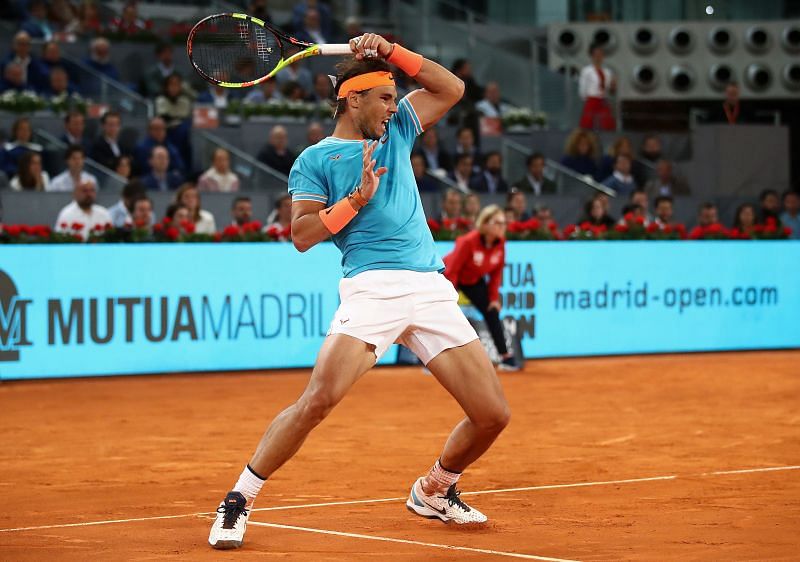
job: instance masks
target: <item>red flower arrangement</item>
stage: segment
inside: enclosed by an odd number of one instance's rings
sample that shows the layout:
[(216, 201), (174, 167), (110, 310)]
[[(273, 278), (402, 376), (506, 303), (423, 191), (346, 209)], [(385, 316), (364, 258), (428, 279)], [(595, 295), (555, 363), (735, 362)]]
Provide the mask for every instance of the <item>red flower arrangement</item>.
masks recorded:
[(608, 231), (607, 225), (594, 225), (588, 221), (584, 221), (578, 225), (572, 224), (566, 226), (563, 230), (562, 235), (562, 239), (567, 240), (572, 240), (593, 241), (605, 239)]
[[(793, 231), (787, 227), (780, 227), (774, 218), (768, 218), (764, 225), (756, 225), (748, 233), (735, 228), (730, 230), (718, 223), (703, 227), (695, 227), (688, 234), (683, 224), (662, 225), (652, 223), (645, 227), (643, 218), (625, 215), (625, 223), (617, 224), (611, 231), (604, 225), (593, 225), (588, 222), (567, 225), (560, 234), (554, 222), (544, 227), (537, 219), (511, 222), (507, 231), (507, 240), (684, 240), (738, 240), (749, 239), (770, 240), (787, 239)], [(168, 217), (151, 227), (143, 224), (128, 225), (121, 228), (114, 227), (110, 224), (96, 225), (89, 234), (89, 243), (147, 242), (269, 242), (291, 240), (291, 228), (280, 229), (274, 226), (265, 230), (257, 220), (241, 226), (231, 225), (212, 235), (196, 233), (194, 224), (186, 220), (175, 226)], [(76, 222), (71, 224), (61, 223), (57, 232), (46, 225), (24, 225), (16, 224), (0, 225), (0, 244), (79, 243), (83, 241), (80, 232), (86, 225)], [(441, 223), (434, 219), (428, 219), (427, 223), (435, 240), (452, 240), (470, 230), (472, 226), (470, 221), (460, 218), (455, 220), (446, 220)]]
[[(63, 232), (56, 232), (46, 225), (0, 225), (0, 243), (26, 244), (47, 243), (73, 243), (82, 241), (82, 237), (78, 234), (71, 231)], [(66, 224), (61, 227), (66, 228)]]
[(561, 236), (558, 230), (558, 226), (553, 220), (546, 224), (536, 218), (532, 218), (526, 221), (513, 221), (508, 225), (506, 237), (509, 240), (558, 240)]
[(280, 241), (280, 235), (287, 229), (290, 237), (290, 228), (281, 230), (275, 228), (271, 228), (263, 231), (261, 222), (257, 221), (253, 221), (240, 226), (236, 225), (228, 225), (222, 231), (219, 241), (230, 242), (259, 242)]
[(445, 219), (440, 222), (434, 219), (428, 219), (427, 223), (434, 239), (441, 241), (451, 241), (468, 232), (473, 228), (472, 221), (460, 217), (456, 219)]
[(729, 230), (719, 223), (714, 223), (706, 226), (696, 226), (689, 233), (688, 238), (692, 240), (723, 240), (732, 238)]

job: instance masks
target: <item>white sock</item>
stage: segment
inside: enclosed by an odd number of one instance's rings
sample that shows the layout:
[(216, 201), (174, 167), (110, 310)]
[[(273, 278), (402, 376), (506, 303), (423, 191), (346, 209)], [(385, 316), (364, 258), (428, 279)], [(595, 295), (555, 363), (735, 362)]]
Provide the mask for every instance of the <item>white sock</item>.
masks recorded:
[(436, 492), (445, 492), (449, 487), (457, 482), (461, 475), (461, 473), (452, 472), (442, 467), (441, 463), (438, 459), (427, 476), (424, 483), (426, 484)]
[(243, 494), (247, 501), (248, 508), (252, 508), (255, 499), (259, 493), (265, 481), (254, 472), (248, 464), (243, 470), (235, 486), (232, 490)]

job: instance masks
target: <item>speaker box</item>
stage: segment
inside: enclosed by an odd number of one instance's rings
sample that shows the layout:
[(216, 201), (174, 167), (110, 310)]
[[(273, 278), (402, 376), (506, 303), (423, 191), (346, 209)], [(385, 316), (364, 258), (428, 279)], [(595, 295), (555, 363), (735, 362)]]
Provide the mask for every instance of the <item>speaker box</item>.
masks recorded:
[(588, 47), (595, 42), (606, 49), (606, 64), (616, 74), (619, 98), (625, 100), (648, 99), (721, 99), (727, 82), (734, 81), (740, 82), (740, 93), (743, 99), (774, 98), (796, 98), (800, 87), (800, 25), (797, 21), (755, 22), (717, 21), (612, 23), (559, 23), (548, 26), (548, 39), (550, 46), (549, 64), (552, 69), (579, 68), (589, 64)]

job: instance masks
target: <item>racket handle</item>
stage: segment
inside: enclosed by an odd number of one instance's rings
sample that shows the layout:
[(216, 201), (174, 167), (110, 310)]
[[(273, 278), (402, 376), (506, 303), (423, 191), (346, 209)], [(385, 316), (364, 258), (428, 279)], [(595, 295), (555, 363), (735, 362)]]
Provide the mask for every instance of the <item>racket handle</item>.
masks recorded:
[(320, 55), (332, 56), (351, 55), (353, 54), (349, 44), (324, 44), (319, 46), (319, 51)]

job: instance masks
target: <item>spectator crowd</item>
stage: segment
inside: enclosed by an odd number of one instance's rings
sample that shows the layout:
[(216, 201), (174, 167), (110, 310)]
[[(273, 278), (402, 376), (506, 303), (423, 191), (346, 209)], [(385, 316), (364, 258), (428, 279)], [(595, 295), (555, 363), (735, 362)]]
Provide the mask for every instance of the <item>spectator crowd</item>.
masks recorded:
[[(197, 92), (176, 67), (174, 48), (170, 42), (158, 42), (151, 48), (152, 58), (144, 61), (139, 82), (121, 84), (152, 101), (155, 112), (138, 141), (130, 144), (123, 134), (125, 114), (112, 108), (102, 114), (97, 135), (87, 139), (85, 114), (74, 109), (65, 112), (60, 140), (66, 147), (60, 172), (50, 177), (43, 164), (44, 147), (36, 141), (29, 118), (17, 118), (0, 150), (0, 186), (19, 191), (72, 191), (74, 201), (62, 210), (55, 225), (79, 223), (91, 229), (108, 221), (116, 226), (154, 224), (158, 221), (148, 192), (174, 192), (173, 203), (162, 216), (185, 216), (196, 232), (214, 232), (218, 223), (201, 204), (202, 192), (238, 192), (243, 184), (232, 166), (230, 151), (217, 147), (205, 162), (193, 162), (192, 121), (195, 103), (223, 109), (235, 99), (252, 103), (293, 100), (328, 103), (334, 90), (328, 75), (314, 74), (303, 64), (294, 65), (258, 87), (238, 92), (209, 85)], [(536, 220), (554, 226), (551, 208), (536, 199), (558, 192), (552, 169), (607, 187), (627, 201), (620, 217), (611, 216), (609, 198), (600, 191), (575, 211), (575, 223), (610, 229), (631, 217), (663, 228), (673, 224), (674, 198), (692, 194), (690, 187), (664, 152), (658, 135), (647, 135), (636, 148), (628, 136), (617, 136), (604, 151), (592, 129), (614, 130), (615, 124), (606, 99), (616, 89), (616, 77), (603, 63), (603, 49), (590, 46), (591, 64), (580, 73), (580, 94), (586, 102), (580, 125), (567, 137), (560, 161), (548, 162), (543, 153), (531, 149), (520, 177), (505, 178), (502, 153), (481, 148), (482, 120), (501, 119), (515, 108), (503, 98), (500, 85), (492, 80), (481, 86), (473, 75), (470, 60), (456, 59), (450, 69), (465, 82), (465, 96), (445, 119), (457, 131), (453, 143), (443, 142), (439, 130), (432, 128), (422, 134), (410, 159), (419, 192), (443, 192), (440, 221), (463, 227), (473, 224), (481, 209), (482, 194), (501, 195), (506, 198), (505, 212), (508, 223)], [(119, 83), (122, 75), (112, 60), (112, 39), (154, 33), (153, 23), (140, 15), (136, 1), (123, 4), (120, 13), (104, 17), (102, 7), (90, 0), (78, 4), (67, 0), (30, 0), (9, 14), (19, 19), (19, 29), (10, 39), (7, 53), (1, 60), (0, 93), (33, 91), (50, 100), (78, 94), (91, 97), (95, 86), (79, 76), (77, 64), (61, 54), (60, 41), (72, 35), (87, 39), (88, 52), (80, 64)], [(339, 24), (326, 3), (308, 0), (295, 4), (290, 21), (280, 23), (300, 39), (317, 43), (343, 41), (362, 32), (355, 18)], [(731, 228), (744, 235), (772, 220), (799, 235), (796, 192), (780, 193), (766, 190), (756, 205), (742, 205)], [(325, 137), (325, 128), (315, 121), (308, 125), (306, 144), (292, 147), (285, 126), (274, 125), (255, 157), (269, 168), (287, 176), (299, 151)], [(108, 211), (95, 204), (99, 178), (86, 166), (88, 159), (127, 180), (118, 203)], [(267, 223), (288, 237), (290, 201), (281, 197)], [(726, 92), (725, 119), (740, 116), (737, 93), (731, 86)], [(266, 0), (251, 0), (247, 12), (272, 22)], [(236, 199), (230, 223), (241, 225), (248, 201)], [(698, 213), (698, 226), (717, 223), (711, 216), (713, 204), (707, 203)], [(398, 71), (396, 79), (400, 97), (415, 87), (414, 83)]]

